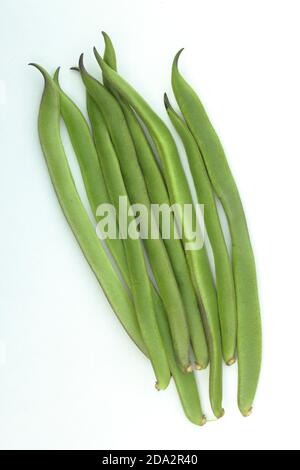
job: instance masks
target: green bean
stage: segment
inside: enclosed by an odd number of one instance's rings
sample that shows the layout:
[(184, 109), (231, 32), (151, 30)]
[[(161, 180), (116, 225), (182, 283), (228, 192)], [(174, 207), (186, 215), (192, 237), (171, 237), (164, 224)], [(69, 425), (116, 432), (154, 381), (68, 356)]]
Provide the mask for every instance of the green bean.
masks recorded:
[[(169, 367), (156, 319), (153, 295), (144, 256), (141, 240), (128, 237), (124, 241), (124, 247), (128, 265), (131, 289), (142, 334), (154, 369), (158, 380), (157, 386), (159, 390), (167, 387), (170, 379)], [(119, 209), (119, 197), (123, 197), (127, 202), (127, 207), (131, 206), (130, 205), (117, 157), (103, 118), (101, 112), (96, 112), (94, 101), (88, 100), (88, 111), (94, 131), (95, 141), (101, 161), (102, 170), (110, 198), (115, 208)], [(135, 222), (133, 215), (129, 220), (130, 225)]]
[[(185, 177), (176, 146), (170, 132), (164, 123), (154, 112), (141, 96), (121, 77), (106, 64), (99, 55), (98, 59), (104, 76), (109, 82), (135, 110), (147, 127), (154, 142), (159, 155), (162, 160), (163, 168), (172, 204), (177, 202), (182, 208), (186, 204), (193, 204), (191, 194)], [(205, 248), (199, 250), (187, 250), (186, 254), (199, 302), (201, 302), (203, 319), (207, 337), (211, 364), (210, 371), (210, 399), (213, 412), (218, 418), (224, 414), (222, 407), (222, 359), (221, 342), (217, 300), (215, 289)], [(185, 236), (185, 242), (189, 242), (193, 237), (191, 224), (185, 223), (183, 232)], [(184, 221), (180, 219), (181, 227)]]
[(231, 366), (235, 361), (236, 339), (237, 321), (236, 314), (235, 291), (232, 268), (218, 214), (214, 195), (200, 151), (193, 137), (185, 123), (176, 113), (171, 106), (166, 93), (165, 96), (165, 106), (171, 121), (181, 138), (185, 148), (194, 180), (198, 201), (204, 204), (204, 212), (205, 224), (213, 251), (216, 273), (216, 278), (222, 341), (223, 358), (226, 363)]
[[(87, 260), (95, 274), (116, 314), (129, 334), (140, 349), (147, 355), (147, 353), (136, 318), (135, 310), (130, 297), (112, 267), (110, 261), (99, 240), (81, 202), (72, 177), (60, 136), (60, 128), (59, 123), (60, 115), (58, 90), (48, 73), (38, 65), (32, 64), (40, 70), (45, 79), (45, 88), (39, 114), (39, 136), (52, 182), (60, 204), (67, 220)], [(160, 314), (158, 319), (160, 331), (166, 345), (166, 351), (171, 369), (186, 416), (195, 424), (205, 424), (205, 418), (202, 412), (195, 380), (192, 374), (183, 374), (177, 367), (167, 322), (162, 305), (157, 295), (155, 303)]]
[[(159, 328), (163, 341), (170, 369), (185, 413), (188, 419), (195, 424), (203, 426), (206, 422), (206, 418), (203, 413), (202, 410), (194, 374), (186, 374), (181, 371), (177, 364), (173, 347), (170, 330), (163, 304), (159, 296), (152, 286), (153, 296), (157, 320)], [(94, 139), (100, 155), (104, 154), (109, 158), (115, 158), (114, 151), (111, 146), (111, 141), (103, 126), (103, 120), (101, 113), (93, 99), (87, 93), (87, 108), (94, 132)], [(112, 187), (109, 183), (108, 187)]]
[(236, 184), (228, 164), (223, 148), (217, 135), (211, 124), (203, 106), (198, 97), (179, 72), (178, 67), (178, 61), (181, 50), (174, 59), (172, 77), (173, 90), (182, 113), (198, 145), (204, 160), (212, 185), (224, 208), (229, 224), (232, 242), (233, 268), (236, 292), (238, 325), (237, 340), (239, 378), (238, 391), (238, 402), (241, 413), (246, 416), (251, 412), (252, 406), (256, 391), (260, 372), (261, 358), (261, 323), (256, 274), (255, 263), (243, 207)]
[(157, 319), (161, 334), (162, 335), (169, 363), (170, 368), (182, 406), (187, 417), (190, 421), (197, 425), (203, 426), (206, 422), (206, 418), (202, 411), (199, 395), (194, 373), (185, 374), (178, 366), (172, 342), (170, 330), (168, 322), (161, 300), (157, 294), (154, 298), (157, 315)]
[(82, 204), (73, 180), (60, 136), (60, 100), (58, 88), (50, 76), (43, 68), (36, 64), (31, 64), (41, 72), (45, 80), (45, 87), (40, 107), (38, 123), (39, 137), (54, 189), (65, 216), (81, 249), (103, 290), (112, 308), (128, 334), (142, 351), (147, 355), (147, 350), (144, 343), (134, 309), (128, 291), (121, 283), (116, 272), (113, 268), (108, 257), (97, 236), (93, 226)]
[[(195, 293), (192, 285), (189, 271), (181, 242), (175, 235), (176, 228), (173, 214), (171, 214), (170, 237), (165, 239), (164, 243), (169, 256), (182, 297), (186, 311), (187, 320), (197, 369), (203, 369), (207, 367), (209, 361), (205, 335)], [(134, 143), (139, 164), (142, 170), (151, 203), (160, 205), (164, 204), (170, 207), (170, 201), (163, 177), (157, 163), (143, 130), (133, 110), (116, 94), (122, 109)], [(106, 33), (102, 33), (105, 40), (105, 46), (104, 59), (107, 64), (117, 71), (116, 54), (110, 38)]]
[[(110, 202), (99, 162), (98, 157), (88, 125), (81, 111), (75, 104), (63, 91), (59, 85), (59, 69), (57, 69), (54, 76), (54, 82), (59, 86), (60, 104), (61, 113), (69, 134), (80, 168), (91, 209), (96, 220), (100, 218), (96, 215), (98, 206)], [(106, 243), (114, 259), (118, 264), (125, 280), (129, 285), (128, 271), (126, 259), (122, 242), (119, 238), (111, 239), (106, 238)]]
[[(130, 201), (135, 204), (140, 203), (144, 204), (148, 210), (148, 215), (151, 223), (151, 216), (150, 203), (144, 181), (141, 175), (137, 160), (133, 143), (122, 111), (117, 101), (109, 91), (92, 77), (88, 74), (83, 65), (83, 58), (81, 56), (79, 65), (84, 83), (89, 93), (93, 98), (102, 112), (114, 145), (128, 193)], [(163, 243), (161, 239), (145, 238), (145, 245), (155, 279), (169, 320), (172, 337), (179, 364), (184, 371), (190, 371), (189, 352), (189, 337), (184, 308), (175, 277), (166, 251)]]

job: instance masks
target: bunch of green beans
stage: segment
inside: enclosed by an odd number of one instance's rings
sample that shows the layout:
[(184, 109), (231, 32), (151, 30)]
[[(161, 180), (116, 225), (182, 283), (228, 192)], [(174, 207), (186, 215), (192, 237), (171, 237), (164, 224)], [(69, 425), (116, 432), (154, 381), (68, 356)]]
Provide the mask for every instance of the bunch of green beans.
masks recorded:
[[(198, 97), (179, 72), (178, 61), (181, 50), (175, 57), (172, 69), (172, 88), (182, 115), (175, 111), (165, 93), (164, 101), (167, 113), (184, 146), (196, 191), (197, 204), (204, 205), (204, 226), (213, 254), (213, 269), (209, 263), (206, 243), (195, 249), (187, 248), (197, 232), (205, 239), (192, 195), (173, 136), (165, 123), (131, 85), (118, 74), (115, 49), (108, 35), (103, 33), (105, 45), (103, 59), (94, 47), (94, 53), (101, 70), (103, 81), (88, 74), (81, 54), (78, 67), (71, 67), (79, 72), (85, 92), (88, 120), (60, 86), (58, 68), (52, 78), (43, 67), (33, 64), (44, 76), (44, 90), (39, 110), (38, 127), (40, 141), (55, 192), (65, 216), (84, 255), (96, 276), (113, 310), (131, 339), (148, 358), (153, 369), (158, 390), (165, 390), (173, 377), (185, 415), (192, 423), (202, 426), (207, 420), (202, 409), (195, 371), (209, 367), (209, 394), (212, 413), (218, 419), (224, 415), (222, 404), (222, 386), (223, 362), (229, 366), (238, 362), (238, 405), (243, 417), (251, 413), (259, 377), (261, 361), (261, 326), (255, 264), (244, 212), (239, 193), (220, 142)], [(64, 122), (78, 162), (94, 221), (90, 220), (76, 188), (60, 134), (60, 120)], [(115, 211), (116, 236), (109, 236), (102, 240), (92, 223), (106, 223), (101, 207), (109, 204)], [(228, 251), (216, 204), (217, 198), (223, 207), (230, 227), (232, 257)], [(168, 237), (163, 236), (163, 216), (154, 217), (153, 205), (169, 207), (170, 232)], [(146, 210), (147, 227), (151, 225), (151, 234), (141, 229), (138, 215), (132, 208), (141, 204)], [(119, 211), (122, 200), (130, 208), (125, 228)], [(191, 210), (191, 218), (184, 217), (184, 209), (188, 204)]]

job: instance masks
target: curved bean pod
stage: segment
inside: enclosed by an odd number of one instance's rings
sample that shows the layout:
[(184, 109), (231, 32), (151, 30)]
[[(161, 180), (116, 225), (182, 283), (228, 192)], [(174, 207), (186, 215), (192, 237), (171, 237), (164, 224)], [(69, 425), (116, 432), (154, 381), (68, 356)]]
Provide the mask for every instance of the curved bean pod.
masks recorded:
[[(106, 64), (97, 53), (97, 58), (100, 64), (104, 76), (114, 88), (135, 110), (147, 127), (154, 142), (159, 155), (161, 159), (172, 204), (177, 203), (182, 207), (186, 204), (193, 204), (191, 194), (183, 170), (175, 143), (170, 132), (164, 123), (137, 92), (119, 75)], [(210, 399), (212, 408), (216, 417), (221, 417), (224, 413), (222, 406), (222, 361), (221, 340), (217, 299), (206, 251), (204, 248), (200, 250), (190, 250), (186, 253), (198, 299), (201, 304), (203, 320), (207, 338), (211, 364), (210, 371)], [(187, 223), (184, 227), (185, 241), (189, 242), (193, 238), (191, 226)]]
[(237, 340), (239, 378), (238, 393), (238, 403), (241, 413), (247, 417), (251, 411), (257, 387), (260, 372), (262, 335), (255, 262), (243, 207), (235, 181), (231, 172), (223, 149), (219, 139), (212, 125), (198, 96), (178, 71), (178, 61), (181, 50), (176, 56), (173, 63), (172, 78), (173, 91), (182, 113), (198, 145), (204, 160), (212, 185), (224, 208), (229, 224), (232, 242), (233, 268), (236, 292), (238, 325)]
[[(134, 146), (121, 108), (114, 96), (96, 80), (88, 74), (83, 65), (83, 58), (81, 55), (79, 66), (83, 80), (88, 91), (95, 101), (97, 105), (102, 112), (112, 140), (118, 159), (130, 201), (135, 204), (140, 203), (144, 204), (148, 210), (148, 216), (151, 217), (151, 211), (149, 197), (140, 170), (137, 160)], [(184, 371), (190, 371), (189, 352), (189, 337), (184, 308), (176, 280), (173, 272), (172, 267), (163, 243), (161, 239), (145, 238), (145, 245), (157, 285), (167, 313), (175, 349), (179, 363)]]
[[(163, 344), (157, 323), (152, 290), (144, 256), (142, 244), (140, 239), (134, 239), (127, 237), (124, 241), (123, 245), (125, 250), (129, 272), (130, 284), (141, 332), (151, 360), (158, 381), (157, 386), (158, 389), (165, 389), (169, 383), (170, 377), (169, 368)], [(100, 111), (98, 112), (96, 103), (90, 98), (87, 103), (89, 116), (93, 127), (96, 146), (100, 157), (103, 174), (109, 194), (111, 200), (115, 208), (119, 209), (119, 197), (127, 198), (127, 207), (130, 206), (117, 157), (107, 129), (105, 121)], [(129, 223), (135, 223), (134, 217), (131, 217)]]
[[(95, 219), (99, 220), (96, 214), (99, 205), (110, 202), (98, 158), (97, 152), (94, 145), (90, 130), (85, 118), (80, 110), (74, 102), (64, 93), (59, 84), (59, 68), (55, 71), (54, 80), (59, 87), (60, 103), (60, 110), (79, 164), (89, 202)], [(122, 242), (119, 238), (113, 239), (107, 238), (105, 241), (113, 257), (118, 264), (125, 280), (129, 285), (128, 270)]]
[[(182, 244), (180, 240), (175, 238), (176, 226), (175, 228), (173, 214), (171, 214), (170, 238), (164, 239), (164, 243), (172, 265), (174, 272), (182, 297), (186, 311), (186, 315), (197, 369), (205, 369), (209, 363), (208, 353), (205, 335), (197, 302), (197, 298), (194, 291)], [(139, 164), (141, 168), (151, 203), (159, 205), (165, 204), (170, 207), (170, 201), (167, 189), (162, 175), (148, 141), (140, 124), (133, 110), (116, 94), (122, 109), (134, 143)], [(117, 72), (116, 54), (110, 38), (106, 33), (102, 33), (105, 40), (105, 44), (104, 61)]]
[(112, 308), (128, 334), (142, 351), (147, 355), (147, 351), (130, 297), (127, 290), (122, 284), (97, 236), (94, 228), (82, 204), (73, 180), (60, 136), (60, 100), (58, 88), (50, 76), (43, 68), (36, 64), (31, 64), (41, 72), (45, 81), (44, 91), (40, 107), (38, 122), (39, 138), (53, 186), (62, 210), (79, 245), (85, 257), (101, 286)]
[(203, 426), (207, 421), (202, 409), (194, 373), (187, 374), (182, 371), (177, 364), (176, 357), (172, 342), (170, 329), (162, 301), (157, 294), (154, 298), (157, 316), (157, 320), (164, 343), (165, 348), (169, 363), (170, 368), (182, 406), (187, 417), (191, 422), (197, 425)]
[[(132, 301), (111, 265), (109, 258), (100, 243), (78, 195), (69, 167), (60, 136), (60, 122), (59, 95), (54, 83), (46, 71), (39, 66), (35, 65), (45, 77), (45, 88), (39, 114), (39, 133), (42, 147), (53, 185), (63, 212), (86, 258), (104, 291), (113, 309), (126, 330), (138, 347), (147, 355), (146, 349), (143, 341)], [(158, 296), (155, 301), (157, 310), (161, 313), (158, 317), (159, 327), (166, 347), (166, 351), (171, 370), (181, 401), (183, 408), (188, 419), (195, 424), (204, 424), (205, 420), (201, 408), (199, 397), (195, 380), (192, 374), (183, 374), (177, 366), (168, 325), (162, 305)]]
[[(188, 419), (195, 424), (201, 426), (206, 423), (206, 418), (203, 413), (194, 374), (189, 374), (183, 373), (177, 364), (176, 357), (172, 341), (171, 334), (163, 304), (159, 296), (152, 286), (153, 296), (158, 326), (162, 337), (170, 369), (185, 413)], [(94, 131), (95, 142), (98, 148), (99, 154), (104, 154), (109, 158), (116, 158), (113, 150), (111, 146), (111, 142), (108, 134), (103, 132), (103, 119), (100, 111), (91, 97), (87, 94), (87, 106), (89, 115)]]
[(224, 361), (229, 365), (235, 362), (237, 324), (236, 311), (235, 291), (232, 268), (217, 210), (214, 195), (208, 175), (198, 147), (193, 137), (185, 123), (176, 113), (170, 104), (167, 96), (165, 93), (165, 104), (167, 112), (173, 125), (181, 138), (185, 148), (194, 180), (198, 201), (204, 205), (205, 212), (204, 215), (205, 224), (211, 244), (213, 252), (216, 272), (216, 279), (222, 342), (222, 348)]

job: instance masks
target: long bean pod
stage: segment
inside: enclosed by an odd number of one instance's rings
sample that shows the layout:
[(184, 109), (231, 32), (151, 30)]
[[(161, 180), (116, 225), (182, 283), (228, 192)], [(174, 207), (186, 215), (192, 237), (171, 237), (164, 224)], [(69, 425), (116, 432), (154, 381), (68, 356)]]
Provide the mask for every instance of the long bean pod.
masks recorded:
[(165, 96), (165, 106), (171, 121), (181, 138), (184, 145), (189, 162), (193, 177), (198, 201), (204, 205), (204, 215), (205, 225), (212, 248), (213, 252), (216, 272), (216, 279), (222, 342), (222, 348), (224, 361), (229, 365), (233, 364), (235, 360), (237, 325), (235, 291), (232, 268), (217, 210), (214, 195), (201, 154), (194, 138), (185, 123), (172, 107), (166, 95)]
[(257, 284), (255, 262), (244, 212), (240, 196), (220, 141), (198, 96), (185, 80), (178, 70), (179, 51), (173, 62), (172, 79), (173, 90), (182, 113), (197, 143), (203, 157), (213, 187), (222, 204), (228, 220), (232, 241), (233, 268), (236, 292), (238, 324), (237, 341), (239, 379), (238, 390), (238, 403), (241, 413), (246, 416), (251, 412), (252, 406), (256, 391), (260, 372), (261, 360), (261, 345), (262, 341), (260, 311)]
[(187, 417), (190, 421), (197, 425), (203, 426), (206, 422), (206, 418), (202, 410), (200, 399), (194, 373), (185, 374), (180, 368), (177, 363), (176, 356), (173, 345), (169, 325), (162, 301), (158, 296), (154, 297), (157, 315), (157, 320), (164, 343), (166, 352), (168, 359), (170, 368), (182, 406)]
[[(178, 367), (175, 354), (167, 318), (162, 301), (153, 287), (152, 289), (154, 302), (158, 324), (163, 341), (170, 369), (185, 413), (188, 419), (195, 424), (203, 426), (206, 422), (206, 418), (203, 413), (194, 374), (186, 374)], [(94, 139), (100, 155), (105, 154), (111, 159), (114, 155), (113, 149), (111, 147), (111, 142), (107, 133), (103, 133), (103, 123), (101, 113), (96, 104), (91, 97), (87, 94), (87, 108), (94, 132)]]
[[(176, 225), (172, 212), (170, 215), (170, 237), (164, 238), (164, 243), (169, 256), (182, 297), (186, 311), (186, 315), (197, 369), (203, 369), (207, 367), (209, 360), (205, 335), (197, 302), (197, 298), (194, 291), (182, 244), (177, 235)], [(116, 97), (121, 105), (123, 112), (135, 146), (137, 158), (143, 174), (151, 203), (161, 206), (170, 207), (170, 201), (168, 193), (163, 177), (159, 168), (152, 150), (139, 121), (131, 107), (116, 93)], [(107, 34), (103, 33), (105, 41), (104, 61), (117, 72), (117, 67), (116, 54), (111, 40)], [(109, 87), (109, 83), (104, 80), (104, 84)]]
[[(64, 93), (59, 84), (59, 69), (57, 69), (54, 76), (54, 82), (59, 86), (60, 104), (60, 110), (79, 164), (90, 206), (95, 219), (98, 221), (101, 219), (97, 216), (97, 209), (101, 204), (110, 203), (109, 197), (98, 158), (89, 127), (84, 116), (76, 104)], [(122, 241), (119, 237), (115, 238), (106, 238), (106, 243), (113, 257), (117, 263), (126, 282), (129, 284), (128, 269)]]
[(72, 177), (60, 135), (60, 100), (59, 91), (54, 81), (43, 68), (36, 64), (32, 64), (43, 74), (45, 85), (39, 113), (38, 124), (40, 142), (54, 189), (64, 214), (77, 241), (85, 257), (101, 286), (113, 310), (129, 335), (147, 356), (147, 351), (128, 291), (122, 284), (97, 236), (94, 228), (82, 204)]
[[(136, 318), (133, 304), (131, 299), (115, 272), (106, 253), (100, 243), (78, 195), (69, 167), (61, 139), (59, 122), (60, 118), (59, 94), (57, 88), (48, 73), (38, 65), (33, 64), (40, 70), (45, 79), (45, 87), (39, 114), (39, 134), (42, 147), (53, 185), (63, 212), (86, 258), (102, 287), (112, 307), (128, 333), (140, 349), (147, 355), (147, 353)], [(177, 366), (167, 321), (162, 304), (157, 295), (156, 300), (156, 310), (161, 313), (158, 317), (159, 327), (165, 343), (167, 356), (185, 414), (191, 422), (202, 425), (206, 422), (202, 411), (195, 379), (192, 374), (183, 374)]]
[[(170, 378), (169, 368), (165, 351), (157, 323), (152, 290), (144, 256), (143, 248), (140, 238), (132, 238), (126, 234), (121, 233), (124, 237), (124, 246), (129, 271), (130, 285), (143, 338), (158, 381), (157, 387), (161, 389), (167, 388)], [(130, 205), (117, 157), (108, 132), (105, 121), (100, 112), (93, 107), (98, 106), (92, 100), (88, 100), (88, 110), (94, 131), (95, 141), (101, 160), (101, 165), (104, 177), (110, 198), (115, 208), (119, 209), (119, 198), (121, 197), (125, 200), (128, 209)], [(136, 219), (132, 216), (129, 220), (129, 224), (134, 224)]]
[[(112, 140), (118, 159), (130, 201), (135, 204), (142, 203), (147, 209), (147, 217), (150, 217), (149, 227), (153, 220), (151, 216), (151, 210), (150, 203), (144, 181), (141, 175), (136, 157), (135, 150), (123, 113), (117, 101), (110, 92), (96, 80), (88, 74), (83, 65), (83, 58), (81, 55), (79, 66), (83, 80), (88, 91), (102, 112)], [(175, 349), (179, 363), (184, 371), (190, 370), (189, 351), (189, 337), (184, 308), (182, 300), (169, 258), (161, 238), (155, 239), (149, 237), (145, 239), (145, 244), (149, 259), (161, 297), (167, 313)]]
[[(193, 204), (191, 194), (183, 170), (175, 143), (167, 127), (146, 102), (124, 79), (107, 65), (98, 54), (98, 59), (104, 76), (111, 84), (135, 110), (147, 127), (152, 137), (163, 164), (163, 168), (172, 204), (177, 202), (182, 208), (186, 204)], [(220, 327), (218, 315), (218, 307), (215, 289), (207, 255), (205, 249), (186, 251), (187, 258), (191, 271), (199, 302), (201, 302), (203, 319), (207, 337), (211, 363), (210, 372), (210, 399), (213, 412), (219, 418), (225, 413), (222, 407), (222, 357)], [(189, 223), (184, 225), (185, 242), (189, 242), (193, 237), (192, 228)], [(185, 221), (180, 220), (181, 224)]]

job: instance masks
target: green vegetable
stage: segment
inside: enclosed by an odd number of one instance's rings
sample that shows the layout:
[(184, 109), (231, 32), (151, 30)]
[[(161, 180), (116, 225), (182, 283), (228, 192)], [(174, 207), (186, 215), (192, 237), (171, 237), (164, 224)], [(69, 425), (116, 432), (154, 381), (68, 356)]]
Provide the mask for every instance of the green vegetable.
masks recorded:
[[(81, 55), (79, 66), (84, 83), (89, 93), (93, 98), (102, 113), (109, 131), (119, 162), (129, 199), (132, 204), (141, 203), (145, 205), (148, 209), (148, 217), (151, 217), (150, 203), (148, 197), (147, 192), (138, 164), (133, 143), (123, 114), (119, 104), (112, 94), (97, 81), (87, 73), (83, 65), (83, 59)], [(154, 239), (149, 237), (144, 240), (151, 267), (168, 317), (174, 345), (178, 360), (180, 365), (184, 371), (190, 371), (189, 350), (189, 337), (183, 304), (171, 265), (163, 243), (161, 239)]]
[[(196, 296), (192, 283), (182, 244), (180, 240), (175, 238), (175, 234), (176, 228), (173, 214), (171, 214), (170, 238), (164, 239), (164, 243), (171, 262), (181, 295), (184, 303), (191, 340), (193, 350), (196, 361), (196, 369), (203, 369), (207, 367), (209, 360), (206, 340)], [(116, 96), (121, 106), (134, 143), (139, 165), (142, 171), (151, 203), (160, 205), (164, 204), (170, 207), (170, 199), (162, 175), (155, 159), (154, 155), (141, 126), (134, 112), (116, 92)], [(111, 40), (107, 34), (103, 33), (105, 40), (105, 51), (104, 56), (105, 62), (117, 71), (116, 56)], [(104, 82), (109, 88), (109, 83)]]
[(237, 187), (219, 139), (209, 120), (204, 108), (197, 95), (184, 79), (178, 70), (178, 61), (181, 50), (176, 56), (173, 64), (172, 83), (175, 96), (184, 117), (197, 143), (202, 155), (213, 187), (223, 206), (228, 220), (232, 241), (233, 268), (236, 292), (238, 325), (237, 336), (238, 365), (239, 371), (238, 402), (241, 413), (247, 417), (251, 411), (259, 377), (261, 362), (261, 342), (262, 342), (260, 313), (254, 256), (252, 249), (243, 208)]
[[(97, 209), (100, 204), (110, 203), (110, 201), (99, 162), (97, 153), (89, 127), (81, 111), (75, 104), (63, 91), (59, 85), (59, 69), (57, 69), (54, 76), (54, 82), (59, 86), (60, 106), (60, 110), (79, 164), (90, 206), (95, 219), (99, 221), (101, 218), (96, 215)], [(106, 243), (110, 251), (120, 268), (125, 281), (129, 284), (128, 269), (122, 241), (120, 238), (114, 239), (106, 239)]]
[(77, 240), (82, 251), (94, 273), (115, 313), (129, 335), (147, 356), (147, 351), (130, 297), (127, 290), (122, 284), (97, 236), (94, 228), (83, 206), (75, 186), (66, 157), (60, 134), (60, 99), (58, 87), (47, 72), (37, 64), (32, 64), (43, 74), (45, 81), (45, 86), (39, 113), (38, 126), (40, 141), (54, 189), (65, 216)]
[[(141, 241), (138, 237), (136, 240), (129, 237), (124, 240), (124, 247), (127, 259), (129, 269), (130, 285), (142, 334), (147, 350), (158, 380), (157, 386), (159, 390), (167, 387), (170, 377), (169, 368), (164, 348), (156, 320), (156, 315), (153, 302), (153, 295), (148, 274)], [(103, 173), (111, 200), (115, 208), (119, 209), (119, 197), (121, 196), (127, 200), (127, 206), (130, 206), (117, 157), (114, 149), (104, 120), (101, 113), (94, 109), (95, 105), (91, 99), (88, 103), (89, 114), (94, 130), (95, 140), (101, 161)], [(128, 223), (133, 224), (135, 220), (132, 216)]]
[(236, 312), (235, 291), (231, 261), (230, 260), (216, 207), (214, 194), (207, 173), (204, 163), (197, 145), (185, 122), (179, 117), (171, 106), (166, 94), (165, 97), (165, 105), (171, 121), (181, 138), (183, 142), (188, 158), (194, 181), (198, 200), (202, 204), (204, 204), (204, 216), (205, 224), (213, 251), (216, 273), (216, 277), (218, 301), (222, 340), (222, 348), (224, 361), (229, 365), (235, 363), (237, 319)]
[[(104, 77), (110, 84), (135, 110), (147, 127), (162, 161), (164, 172), (172, 204), (177, 203), (182, 207), (186, 204), (193, 204), (190, 192), (180, 161), (176, 146), (168, 129), (163, 122), (154, 112), (141, 96), (119, 75), (106, 64), (98, 53), (97, 58), (101, 66)], [(222, 363), (221, 340), (217, 300), (216, 294), (207, 256), (205, 249), (185, 251), (191, 271), (198, 299), (202, 306), (202, 315), (207, 337), (211, 364), (210, 371), (210, 398), (212, 409), (217, 418), (224, 415), (222, 407)], [(184, 224), (185, 242), (189, 242), (193, 237), (191, 224)], [(179, 220), (182, 226), (185, 221)]]

